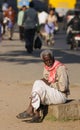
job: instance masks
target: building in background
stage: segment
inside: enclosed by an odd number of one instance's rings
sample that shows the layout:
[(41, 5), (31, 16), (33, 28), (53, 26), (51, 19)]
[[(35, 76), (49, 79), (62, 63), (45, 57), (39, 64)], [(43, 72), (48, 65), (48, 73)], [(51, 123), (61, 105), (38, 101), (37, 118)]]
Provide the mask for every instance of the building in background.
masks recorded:
[[(52, 4), (54, 7), (59, 8), (67, 8), (71, 9), (74, 8), (75, 4), (76, 4), (76, 0), (71, 0), (73, 1), (67, 0), (49, 0), (49, 4)], [(79, 1), (80, 1), (80, 0), (79, 0)]]
[[(76, 5), (77, 0), (71, 0), (73, 1), (69, 0), (49, 0), (49, 2), (48, 3), (54, 7), (55, 7), (58, 12), (60, 12), (60, 11), (64, 13), (64, 15), (66, 11), (70, 9), (74, 9), (75, 7), (75, 3)], [(80, 1), (80, 0), (79, 0), (79, 1)]]
[(47, 4), (48, 0), (44, 1), (46, 0), (17, 0), (17, 7), (20, 8), (24, 5), (26, 5), (28, 8), (30, 1), (33, 1), (34, 3), (34, 7), (36, 10), (40, 12), (44, 10), (45, 11), (49, 10), (48, 9), (48, 2)]
[(19, 8), (23, 6), (24, 5), (29, 6), (29, 4), (30, 0), (17, 0), (17, 7)]
[[(57, 9), (57, 10), (61, 10), (64, 11), (64, 14), (66, 10), (71, 9), (73, 9), (76, 5), (76, 7), (80, 7), (80, 0), (71, 0), (73, 1), (67, 0), (32, 0), (34, 1), (41, 1), (46, 3), (44, 4), (51, 5)], [(19, 7), (22, 5), (26, 5), (24, 4), (29, 5), (29, 3), (31, 0), (0, 0), (0, 9), (2, 5), (5, 1), (6, 1), (10, 6), (11, 4), (16, 11), (18, 6)]]

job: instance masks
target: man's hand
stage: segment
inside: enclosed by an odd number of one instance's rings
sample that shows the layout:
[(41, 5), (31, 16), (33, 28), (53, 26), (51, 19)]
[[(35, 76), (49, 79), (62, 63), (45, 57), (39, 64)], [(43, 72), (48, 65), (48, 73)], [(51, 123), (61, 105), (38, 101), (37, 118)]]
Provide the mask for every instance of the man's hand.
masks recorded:
[(44, 78), (40, 79), (48, 85), (52, 84), (48, 82), (49, 81)]

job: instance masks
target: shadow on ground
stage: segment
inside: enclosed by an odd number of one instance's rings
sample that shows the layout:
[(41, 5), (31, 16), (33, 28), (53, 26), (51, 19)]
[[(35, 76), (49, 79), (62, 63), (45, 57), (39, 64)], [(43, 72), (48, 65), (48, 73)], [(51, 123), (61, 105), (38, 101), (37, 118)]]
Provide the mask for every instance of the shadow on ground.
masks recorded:
[[(3, 62), (13, 62), (17, 64), (22, 64), (37, 63), (42, 62), (42, 60), (40, 58), (40, 54), (43, 49), (39, 50), (33, 50), (35, 51), (31, 54), (26, 53), (28, 52), (22, 50), (12, 51), (7, 52), (0, 54), (0, 61)], [(52, 49), (53, 52), (56, 59), (61, 61), (62, 62), (67, 64), (71, 63), (75, 64), (73, 63), (80, 63), (80, 55), (75, 54), (77, 53), (71, 53), (73, 54), (69, 53), (71, 51), (67, 50), (67, 51), (60, 49)]]

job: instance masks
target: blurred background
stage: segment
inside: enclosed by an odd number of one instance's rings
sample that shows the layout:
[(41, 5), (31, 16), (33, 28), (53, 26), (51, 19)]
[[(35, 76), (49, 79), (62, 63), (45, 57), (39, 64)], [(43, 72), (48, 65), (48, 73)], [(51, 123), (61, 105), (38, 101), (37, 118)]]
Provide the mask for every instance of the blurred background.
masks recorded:
[[(67, 10), (76, 8), (80, 8), (80, 0), (72, 0), (74, 1), (67, 0), (63, 1), (65, 0), (33, 0), (35, 4), (35, 6), (38, 10), (38, 6), (40, 10), (40, 7), (42, 9), (46, 9), (46, 8), (51, 6), (52, 7), (56, 8), (56, 12), (57, 11), (61, 13), (64, 13), (65, 14)], [(17, 10), (19, 7), (20, 9), (20, 6), (24, 5), (28, 6), (30, 1), (32, 0), (0, 0), (0, 7), (1, 9), (4, 2), (5, 4), (5, 2), (9, 4), (10, 5), (11, 5)]]
[[(58, 18), (58, 22), (61, 23), (63, 22), (64, 26), (64, 30), (66, 27), (66, 22), (70, 20), (69, 19), (73, 18), (74, 12), (75, 8), (76, 9), (80, 10), (80, 0), (72, 0), (74, 1), (66, 0), (0, 0), (0, 10), (2, 10), (3, 6), (6, 6), (6, 2), (9, 6), (10, 4), (15, 10), (17, 14), (18, 12), (23, 5), (26, 5), (27, 7), (29, 6), (29, 2), (31, 1), (35, 1), (34, 2), (35, 7), (34, 8), (39, 12), (44, 11), (48, 12), (50, 8), (54, 8), (55, 12), (55, 14), (56, 14)], [(17, 21), (17, 18), (16, 19)]]

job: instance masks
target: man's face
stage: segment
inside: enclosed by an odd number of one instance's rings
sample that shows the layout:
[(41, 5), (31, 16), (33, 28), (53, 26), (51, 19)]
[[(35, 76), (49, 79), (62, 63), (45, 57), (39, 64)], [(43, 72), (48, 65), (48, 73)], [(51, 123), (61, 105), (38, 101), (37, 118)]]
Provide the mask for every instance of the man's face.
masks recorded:
[(48, 55), (47, 55), (43, 57), (43, 61), (45, 64), (46, 65), (49, 67), (53, 67), (52, 66), (54, 62), (54, 59), (52, 58), (50, 54)]
[(26, 9), (26, 7), (23, 7), (23, 11), (27, 10)]

